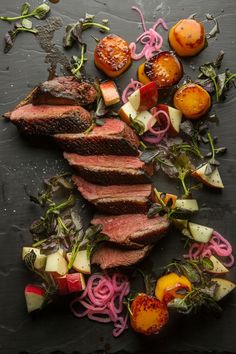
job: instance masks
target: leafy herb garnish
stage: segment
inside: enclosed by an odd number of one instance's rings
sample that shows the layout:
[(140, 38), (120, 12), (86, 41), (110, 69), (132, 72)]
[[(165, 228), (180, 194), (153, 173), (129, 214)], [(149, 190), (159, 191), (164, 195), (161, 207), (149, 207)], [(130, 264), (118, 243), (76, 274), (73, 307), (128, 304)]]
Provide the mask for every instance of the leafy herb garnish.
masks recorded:
[(34, 251), (33, 250), (31, 251), (25, 255), (24, 260), (25, 264), (29, 270), (30, 270), (36, 274), (37, 274), (40, 279), (43, 280), (43, 287), (45, 288), (46, 292), (44, 303), (45, 304), (46, 304), (51, 301), (51, 297), (55, 294), (57, 289), (55, 283), (47, 272), (36, 269), (35, 266), (36, 255)]
[(221, 312), (221, 308), (218, 304), (214, 299), (215, 292), (217, 287), (217, 284), (211, 280), (209, 274), (205, 271), (213, 269), (213, 265), (209, 258), (205, 257), (197, 260), (189, 260), (185, 261), (175, 260), (166, 267), (165, 268), (168, 273), (173, 271), (180, 275), (184, 275), (189, 279), (192, 284), (192, 290), (187, 292), (182, 298), (177, 298), (169, 302), (168, 305), (169, 308), (173, 308), (182, 313), (187, 314), (191, 312), (196, 311), (203, 307), (216, 314), (218, 314)]
[(50, 6), (44, 3), (40, 5), (34, 9), (30, 12), (30, 4), (28, 3), (24, 3), (21, 8), (21, 15), (14, 17), (0, 16), (0, 20), (7, 21), (14, 21), (30, 17), (33, 17), (40, 20), (44, 19), (49, 14), (50, 10)]
[(4, 49), (4, 53), (6, 53), (12, 48), (17, 35), (22, 32), (29, 32), (35, 34), (39, 33), (37, 29), (32, 27), (33, 26), (31, 21), (25, 20), (26, 21), (22, 21), (22, 24), (18, 24), (18, 23), (14, 25), (14, 29), (7, 32), (4, 37), (5, 46)]
[(216, 102), (219, 102), (221, 98), (224, 98), (226, 91), (230, 88), (229, 84), (234, 82), (236, 75), (235, 73), (232, 73), (228, 70), (224, 70), (226, 71), (220, 74), (218, 70), (220, 69), (224, 55), (222, 50), (217, 57), (215, 61), (204, 64), (199, 67), (200, 74), (195, 82), (203, 87), (210, 93), (215, 93)]
[(106, 26), (109, 20), (102, 20), (102, 23), (93, 22), (95, 15), (85, 14), (85, 18), (81, 18), (78, 22), (69, 24), (66, 28), (66, 32), (63, 38), (63, 45), (66, 50), (72, 47), (77, 43), (81, 46), (81, 52), (80, 57), (76, 56), (72, 56), (72, 64), (71, 71), (75, 76), (80, 77), (80, 71), (87, 60), (85, 56), (86, 51), (87, 47), (85, 43), (82, 38), (82, 33), (87, 29), (92, 27), (96, 27), (100, 29), (100, 31), (104, 32), (110, 30), (110, 28)]
[(4, 39), (5, 45), (4, 49), (4, 53), (6, 53), (11, 49), (13, 45), (17, 35), (22, 32), (27, 32), (35, 34), (39, 33), (38, 32), (37, 28), (33, 27), (33, 23), (27, 18), (32, 17), (39, 19), (40, 20), (41, 20), (45, 18), (48, 14), (50, 11), (50, 7), (46, 4), (39, 5), (39, 6), (34, 9), (30, 12), (30, 4), (26, 2), (22, 5), (21, 10), (21, 15), (16, 17), (10, 17), (2, 16), (1, 15), (0, 20), (8, 21), (12, 21), (21, 20), (20, 24), (19, 22), (15, 23), (14, 28), (10, 30), (5, 34)]

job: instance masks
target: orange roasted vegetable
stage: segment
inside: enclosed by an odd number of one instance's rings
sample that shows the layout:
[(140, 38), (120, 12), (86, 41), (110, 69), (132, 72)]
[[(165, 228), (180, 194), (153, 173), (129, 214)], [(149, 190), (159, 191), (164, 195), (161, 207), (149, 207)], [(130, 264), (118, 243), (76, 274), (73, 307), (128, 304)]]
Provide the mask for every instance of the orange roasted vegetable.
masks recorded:
[(131, 305), (131, 310), (132, 314), (130, 318), (131, 323), (131, 327), (137, 332), (147, 335), (155, 334), (159, 333), (160, 329), (168, 322), (169, 316), (168, 311), (166, 305), (156, 298), (143, 293), (140, 293), (134, 300)]
[(181, 62), (177, 58), (174, 53), (168, 51), (164, 51), (157, 54), (152, 57), (138, 68), (138, 80), (144, 84), (145, 84), (151, 81), (155, 81), (159, 89), (167, 88), (179, 82), (183, 75), (183, 70)]
[(186, 118), (191, 119), (197, 119), (203, 116), (210, 109), (211, 105), (211, 98), (208, 92), (200, 86), (194, 83), (189, 83), (182, 86), (175, 92), (174, 99), (174, 104), (175, 108), (179, 109)]
[(119, 76), (130, 66), (132, 61), (128, 42), (118, 36), (114, 34), (110, 34), (100, 40), (96, 46), (94, 53), (94, 58), (95, 64), (97, 68), (103, 71), (108, 77), (115, 78)]
[(182, 294), (178, 293), (179, 288), (180, 289), (186, 289), (187, 291), (191, 291), (192, 287), (191, 283), (190, 282), (185, 276), (181, 275), (181, 276), (175, 273), (170, 273), (168, 274), (163, 276), (158, 279), (157, 282), (155, 290), (155, 294), (158, 299), (167, 303), (173, 299), (176, 298), (182, 298), (185, 296)]
[(205, 38), (205, 29), (203, 23), (197, 21), (193, 19), (182, 19), (171, 28), (169, 32), (169, 44), (175, 51), (179, 56), (193, 56), (197, 54), (204, 48), (206, 39)]

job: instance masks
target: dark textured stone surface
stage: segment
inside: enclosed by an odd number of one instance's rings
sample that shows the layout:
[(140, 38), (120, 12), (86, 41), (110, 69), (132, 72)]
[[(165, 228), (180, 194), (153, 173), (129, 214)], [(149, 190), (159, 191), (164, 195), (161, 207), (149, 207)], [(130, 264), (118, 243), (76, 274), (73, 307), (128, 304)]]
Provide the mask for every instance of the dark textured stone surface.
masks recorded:
[[(224, 309), (220, 320), (205, 314), (186, 317), (180, 315), (172, 316), (169, 324), (158, 336), (145, 338), (129, 330), (116, 340), (112, 336), (112, 329), (110, 325), (100, 325), (86, 319), (80, 320), (76, 319), (70, 314), (67, 301), (60, 300), (38, 315), (29, 316), (26, 311), (23, 292), (24, 286), (33, 279), (22, 263), (20, 257), (21, 247), (30, 243), (31, 238), (27, 230), (29, 224), (38, 214), (38, 209), (29, 203), (24, 190), (25, 183), (29, 190), (36, 192), (40, 185), (42, 177), (51, 176), (60, 171), (69, 170), (60, 151), (49, 147), (40, 140), (27, 139), (20, 136), (15, 126), (4, 120), (0, 120), (0, 181), (1, 185), (0, 200), (1, 207), (0, 214), (1, 225), (0, 238), (1, 265), (0, 270), (0, 354), (28, 353), (32, 354), (65, 353), (163, 353), (176, 351), (182, 353), (236, 351), (235, 327), (236, 323), (236, 291), (221, 303)], [(179, 19), (196, 12), (201, 20), (207, 11), (217, 16), (221, 31), (217, 38), (209, 40), (209, 45), (198, 57), (183, 61), (185, 73), (196, 76), (196, 72), (189, 67), (192, 63), (195, 67), (215, 57), (221, 48), (226, 52), (223, 66), (236, 71), (236, 42), (235, 38), (236, 4), (235, 0), (159, 0), (62, 0), (57, 4), (52, 5), (52, 15), (62, 17), (64, 25), (80, 18), (85, 12), (96, 13), (98, 18), (108, 18), (111, 22), (112, 31), (130, 41), (137, 37), (139, 19), (136, 13), (130, 9), (132, 5), (138, 5), (143, 9), (149, 26), (157, 17), (162, 16), (166, 19), (169, 26)], [(200, 214), (196, 217), (197, 221), (213, 227), (221, 232), (236, 246), (235, 236), (236, 224), (236, 192), (235, 183), (236, 167), (235, 112), (236, 104), (235, 91), (231, 90), (225, 103), (213, 107), (219, 118), (219, 125), (211, 124), (212, 132), (219, 137), (219, 142), (229, 148), (229, 152), (221, 160), (221, 171), (225, 186), (223, 193), (216, 193), (205, 188), (198, 192), (201, 209)], [(12, 50), (6, 55), (0, 52), (0, 107), (1, 113), (8, 111), (28, 93), (35, 86), (48, 78), (47, 66), (44, 62), (46, 54), (39, 46), (34, 37), (27, 33), (19, 35)], [(160, 267), (168, 262), (171, 258), (180, 256), (183, 252), (183, 245), (177, 232), (172, 232), (165, 239), (161, 240), (146, 263), (148, 267), (155, 269), (157, 273), (161, 271)], [(88, 57), (87, 70), (92, 77), (99, 74), (93, 64), (93, 50), (95, 43), (90, 33), (102, 37), (96, 30), (83, 34), (88, 44)], [(22, 1), (10, 0), (1, 0), (1, 14), (17, 15)], [(175, 184), (159, 176), (156, 183), (161, 190), (176, 192)], [(136, 77), (136, 62), (126, 75), (117, 80), (118, 87), (124, 87), (130, 76)], [(63, 30), (59, 28), (54, 37), (54, 41), (60, 49)], [(0, 22), (1, 39), (11, 24)], [(235, 279), (235, 267), (230, 274), (230, 279)], [(40, 1), (33, 0), (32, 3), (39, 5)], [(207, 29), (213, 25), (206, 22)], [(166, 40), (164, 49), (169, 48)], [(76, 49), (69, 52), (76, 55)]]

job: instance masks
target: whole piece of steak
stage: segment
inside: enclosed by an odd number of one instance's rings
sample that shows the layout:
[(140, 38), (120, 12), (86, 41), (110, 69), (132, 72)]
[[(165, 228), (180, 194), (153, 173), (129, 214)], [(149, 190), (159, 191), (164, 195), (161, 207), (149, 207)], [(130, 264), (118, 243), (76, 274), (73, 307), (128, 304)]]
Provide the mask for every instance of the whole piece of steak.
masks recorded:
[(97, 209), (103, 212), (115, 215), (115, 214), (136, 213), (142, 213), (147, 212), (151, 204), (150, 199), (152, 195), (152, 184), (128, 185), (113, 185), (103, 186), (90, 183), (81, 178), (82, 177), (74, 176), (71, 178), (84, 198), (94, 205)]
[(122, 266), (130, 266), (144, 259), (149, 253), (152, 248), (151, 244), (143, 247), (144, 248), (133, 250), (120, 248), (109, 242), (106, 242), (98, 248), (94, 253), (92, 257), (91, 264), (98, 264), (102, 270)]
[(170, 223), (166, 216), (157, 216), (152, 218), (148, 218), (146, 214), (127, 214), (123, 215), (110, 216), (106, 215), (97, 215), (92, 219), (91, 224), (95, 225), (100, 224), (103, 226), (102, 232), (109, 237), (109, 241), (119, 245), (131, 248), (140, 248), (147, 244), (151, 244), (157, 242), (164, 233), (169, 229)]
[(149, 178), (153, 173), (153, 164), (146, 164), (137, 157), (133, 156), (125, 156), (103, 155), (94, 155), (86, 156), (73, 153), (64, 153), (64, 157), (80, 176), (90, 182), (103, 185), (114, 184), (134, 184), (147, 183), (149, 182)]
[(49, 135), (53, 135), (57, 133), (70, 133), (74, 132), (79, 133), (84, 131), (91, 125), (92, 121), (91, 115), (88, 111), (83, 108), (79, 106), (57, 106), (47, 105), (35, 106), (31, 104), (27, 104), (18, 108), (11, 112), (10, 119), (23, 133), (28, 134)]
[(120, 156), (128, 155), (135, 156), (139, 155), (138, 149), (139, 143), (139, 138), (131, 128), (124, 122), (120, 120), (112, 118), (105, 118), (103, 126), (95, 126), (93, 130), (89, 133), (77, 134), (58, 134), (54, 136), (56, 140), (64, 151), (69, 152), (74, 152), (83, 155), (122, 155)]
[(67, 76), (63, 77), (57, 77), (49, 81), (40, 84), (34, 93), (32, 103), (36, 105), (76, 105), (85, 106), (95, 101), (97, 97), (97, 92), (95, 88), (90, 84), (86, 82), (79, 82), (75, 77), (71, 76)]

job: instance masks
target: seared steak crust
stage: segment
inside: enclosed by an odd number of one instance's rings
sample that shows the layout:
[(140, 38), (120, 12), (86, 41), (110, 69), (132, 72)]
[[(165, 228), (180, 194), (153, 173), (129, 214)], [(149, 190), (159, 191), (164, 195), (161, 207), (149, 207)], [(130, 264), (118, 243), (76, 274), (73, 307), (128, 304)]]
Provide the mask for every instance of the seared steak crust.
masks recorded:
[(74, 152), (83, 155), (103, 155), (103, 154), (124, 156), (125, 155), (136, 156), (140, 153), (138, 151), (139, 139), (135, 133), (127, 124), (122, 121), (116, 119), (106, 118), (103, 126), (96, 126), (90, 133), (78, 134), (59, 134), (55, 135), (55, 139), (59, 144), (64, 151), (69, 152)]
[(42, 83), (37, 89), (33, 96), (33, 104), (38, 105), (75, 105), (85, 106), (95, 101), (97, 96), (97, 92), (95, 88), (90, 84), (86, 82), (79, 82), (75, 77), (71, 76), (65, 77), (58, 77), (46, 82)]
[(103, 233), (109, 237), (109, 241), (124, 247), (133, 248), (142, 248), (144, 245), (156, 243), (164, 233), (169, 229), (170, 223), (166, 217), (157, 216), (153, 218), (149, 218), (144, 214), (127, 214), (125, 215), (118, 215), (114, 216), (102, 215), (98, 215), (93, 218), (91, 222), (94, 225), (101, 224), (103, 227)]
[(131, 185), (115, 185), (103, 186), (95, 184), (92, 184), (77, 176), (73, 176), (72, 179), (83, 197), (93, 204), (99, 210), (106, 213), (116, 215), (114, 214), (137, 213), (143, 213), (147, 212), (151, 204), (150, 199), (152, 195), (152, 188), (151, 184)]
[(69, 133), (76, 132), (82, 132), (87, 129), (90, 125), (92, 121), (90, 113), (83, 108), (79, 106), (33, 106), (32, 104), (28, 104), (17, 109), (12, 112), (10, 116), (10, 119), (23, 133), (33, 135), (53, 135), (57, 133), (65, 132)]
[(144, 184), (150, 182), (149, 175), (152, 175), (153, 171), (153, 166), (144, 164), (138, 157), (125, 156), (103, 155), (84, 156), (76, 154), (70, 153), (64, 153), (64, 157), (68, 160), (69, 164), (75, 169), (78, 174), (86, 180), (90, 182), (102, 185), (117, 184)]

